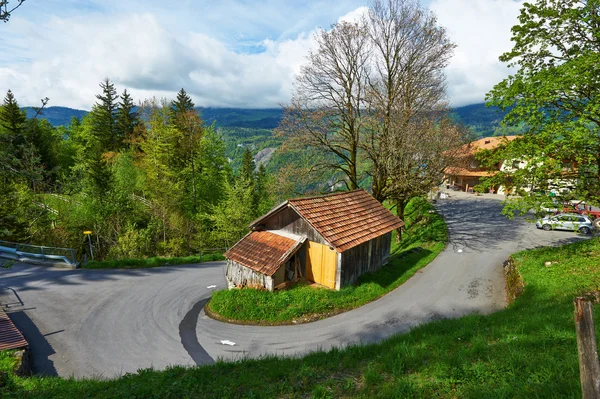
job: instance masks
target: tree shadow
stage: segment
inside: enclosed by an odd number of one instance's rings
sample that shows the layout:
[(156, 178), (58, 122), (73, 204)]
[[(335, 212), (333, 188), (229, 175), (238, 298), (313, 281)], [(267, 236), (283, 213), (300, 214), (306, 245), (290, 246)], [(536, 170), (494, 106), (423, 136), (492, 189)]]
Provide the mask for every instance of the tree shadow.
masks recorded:
[(33, 370), (35, 374), (46, 376), (57, 376), (58, 374), (53, 362), (49, 357), (55, 353), (55, 351), (37, 327), (24, 311), (19, 311), (10, 313), (10, 317), (14, 324), (21, 332), (29, 344), (33, 359)]

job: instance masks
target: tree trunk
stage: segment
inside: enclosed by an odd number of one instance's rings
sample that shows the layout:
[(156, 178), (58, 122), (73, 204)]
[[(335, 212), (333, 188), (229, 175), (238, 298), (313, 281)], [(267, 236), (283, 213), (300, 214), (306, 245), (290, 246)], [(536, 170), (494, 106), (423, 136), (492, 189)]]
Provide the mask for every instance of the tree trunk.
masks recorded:
[[(402, 200), (396, 200), (397, 217), (398, 216), (403, 222), (404, 220), (406, 203)], [(396, 230), (396, 243), (400, 243), (402, 239), (402, 234), (404, 227), (405, 226), (402, 226), (397, 229)]]

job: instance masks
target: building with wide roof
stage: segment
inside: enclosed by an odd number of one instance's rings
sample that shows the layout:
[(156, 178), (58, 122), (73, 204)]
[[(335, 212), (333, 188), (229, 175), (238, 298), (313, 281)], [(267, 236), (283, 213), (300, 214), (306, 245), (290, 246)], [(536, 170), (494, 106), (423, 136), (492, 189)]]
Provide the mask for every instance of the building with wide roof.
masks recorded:
[(250, 224), (250, 232), (226, 252), (227, 264), (226, 276), (230, 287), (254, 287), (272, 290), (286, 286), (291, 282), (303, 280), (338, 290), (342, 287), (354, 283), (361, 274), (377, 270), (389, 261), (392, 231), (405, 224), (363, 189), (314, 197), (291, 199), (284, 202)]

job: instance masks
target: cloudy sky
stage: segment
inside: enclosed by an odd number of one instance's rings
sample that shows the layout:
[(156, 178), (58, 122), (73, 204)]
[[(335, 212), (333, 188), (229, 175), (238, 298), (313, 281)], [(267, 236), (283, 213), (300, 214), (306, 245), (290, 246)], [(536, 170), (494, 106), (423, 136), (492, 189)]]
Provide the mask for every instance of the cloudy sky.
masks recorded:
[[(106, 76), (114, 81), (120, 93), (125, 87), (138, 99), (153, 97), (172, 97), (183, 86), (199, 106), (234, 107), (276, 107), (289, 101), (294, 77), (312, 45), (312, 34), (317, 27), (327, 28), (333, 23), (359, 13), (369, 0), (220, 0), (180, 0), (172, 2), (147, 0), (26, 0), (7, 23), (0, 23), (0, 92), (13, 91), (21, 105), (37, 105), (42, 97), (50, 97), (50, 105), (89, 109), (95, 100), (99, 82)], [(482, 102), (486, 93), (511, 71), (498, 61), (498, 56), (511, 48), (510, 29), (516, 22), (522, 0), (421, 0), (438, 15), (439, 23), (446, 27), (458, 47), (447, 71), (449, 102), (454, 106)]]

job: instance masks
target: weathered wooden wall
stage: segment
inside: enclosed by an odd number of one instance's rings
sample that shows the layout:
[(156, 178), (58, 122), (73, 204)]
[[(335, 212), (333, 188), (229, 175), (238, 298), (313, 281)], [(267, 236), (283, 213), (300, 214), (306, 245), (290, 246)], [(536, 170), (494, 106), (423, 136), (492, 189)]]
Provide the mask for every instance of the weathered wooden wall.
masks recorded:
[(275, 285), (272, 277), (262, 274), (229, 259), (227, 262), (226, 277), (229, 288), (238, 287), (252, 287), (256, 288), (263, 287), (269, 291), (273, 291)]
[(299, 236), (306, 237), (311, 241), (325, 245), (330, 245), (306, 220), (302, 218), (291, 208), (288, 207), (278, 212), (270, 217), (262, 223), (264, 230), (282, 230)]
[(391, 232), (342, 252), (341, 259), (340, 288), (355, 283), (359, 276), (367, 272), (372, 272), (377, 270), (382, 266), (389, 262), (391, 245)]

